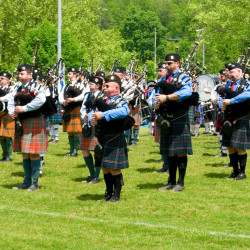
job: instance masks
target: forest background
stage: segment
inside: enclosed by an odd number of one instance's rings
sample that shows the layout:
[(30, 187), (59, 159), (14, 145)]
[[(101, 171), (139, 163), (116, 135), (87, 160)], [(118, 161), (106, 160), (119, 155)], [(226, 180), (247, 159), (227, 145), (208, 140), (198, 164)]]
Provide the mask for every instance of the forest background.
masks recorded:
[[(209, 0), (203, 1), (192, 0), (62, 0), (62, 56), (66, 61), (66, 67), (74, 66), (79, 67), (81, 62), (81, 58), (85, 58), (83, 68), (87, 68), (92, 56), (95, 56), (94, 67), (101, 59), (106, 71), (110, 70), (115, 57), (121, 61), (120, 66), (127, 67), (132, 53), (140, 62), (140, 67), (147, 61), (149, 76), (152, 80), (154, 73), (155, 30), (156, 28), (157, 45), (156, 54), (158, 63), (164, 60), (166, 53), (173, 53), (176, 47), (179, 47), (179, 53), (184, 60), (191, 50), (196, 40), (200, 43), (197, 52), (197, 61), (202, 62), (202, 56), (203, 42), (205, 46), (205, 65), (208, 73), (217, 73), (228, 61), (237, 61), (239, 55), (244, 54), (249, 44), (250, 31), (249, 24), (250, 2), (246, 0)], [(0, 0), (0, 64), (2, 64), (2, 70), (13, 70), (17, 64), (19, 58), (23, 58), (22, 63), (32, 63), (36, 39), (40, 40), (37, 61), (38, 67), (42, 62), (45, 69), (52, 66), (57, 60), (57, 0)]]

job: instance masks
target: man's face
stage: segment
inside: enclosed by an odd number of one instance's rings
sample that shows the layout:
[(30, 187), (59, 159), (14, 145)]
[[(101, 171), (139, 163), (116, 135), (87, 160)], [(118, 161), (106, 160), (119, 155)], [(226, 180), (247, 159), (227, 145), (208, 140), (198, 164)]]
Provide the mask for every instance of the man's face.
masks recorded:
[(230, 78), (229, 75), (229, 69), (227, 67), (225, 70), (225, 76), (228, 80)]
[(119, 73), (115, 72), (114, 74), (118, 76), (120, 79), (123, 79), (125, 75), (125, 73), (123, 74), (124, 73)]
[(6, 86), (10, 81), (8, 78), (2, 76), (0, 77), (1, 87), (2, 87)]
[(91, 92), (95, 93), (99, 88), (100, 85), (98, 84), (96, 84), (92, 82), (89, 83), (89, 87), (91, 91)]
[(69, 81), (73, 81), (76, 80), (76, 74), (72, 72), (68, 72), (67, 76), (69, 80)]
[(120, 93), (120, 91), (119, 84), (115, 82), (107, 82), (109, 83), (105, 83), (105, 87), (104, 90), (107, 96), (107, 97), (111, 97)]
[(180, 63), (179, 62), (171, 61), (167, 61), (165, 62), (167, 66), (167, 70), (169, 74), (170, 72), (170, 74), (179, 69)]
[(30, 81), (31, 77), (31, 73), (29, 73), (26, 71), (21, 71), (18, 76), (18, 77), (21, 83), (22, 82), (24, 84), (28, 83)]
[(158, 75), (160, 78), (166, 76), (167, 72), (167, 69), (165, 68), (159, 68), (158, 71)]
[(237, 69), (233, 69), (229, 71), (229, 77), (231, 80), (236, 81), (241, 78), (242, 74), (242, 70), (240, 69), (235, 68)]
[(219, 81), (224, 82), (226, 81), (226, 76), (223, 74), (219, 74)]

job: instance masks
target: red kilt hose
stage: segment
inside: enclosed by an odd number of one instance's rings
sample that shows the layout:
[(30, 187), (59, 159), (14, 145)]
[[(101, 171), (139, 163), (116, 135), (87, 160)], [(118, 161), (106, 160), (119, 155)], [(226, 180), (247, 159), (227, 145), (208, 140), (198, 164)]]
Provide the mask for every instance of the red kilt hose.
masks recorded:
[(70, 120), (67, 122), (66, 123), (63, 119), (63, 132), (74, 133), (81, 133), (82, 131), (81, 121), (80, 114), (80, 107), (77, 107), (68, 112), (70, 113)]
[(0, 138), (3, 137), (14, 137), (15, 131), (15, 122), (11, 117), (10, 115), (3, 112), (0, 112)]
[(93, 126), (92, 128), (92, 132), (90, 136), (83, 136), (82, 135), (80, 144), (79, 149), (81, 150), (85, 150), (94, 151), (95, 147), (95, 145), (96, 145), (98, 141), (96, 137), (94, 136), (94, 132), (95, 128)]
[(40, 117), (33, 118), (29, 118), (22, 121), (23, 128), (23, 132), (22, 136), (16, 136), (16, 134), (14, 138), (13, 149), (14, 152), (19, 152), (33, 154), (42, 154), (46, 153), (47, 149), (46, 140), (46, 129), (44, 120), (42, 116), (38, 116)]

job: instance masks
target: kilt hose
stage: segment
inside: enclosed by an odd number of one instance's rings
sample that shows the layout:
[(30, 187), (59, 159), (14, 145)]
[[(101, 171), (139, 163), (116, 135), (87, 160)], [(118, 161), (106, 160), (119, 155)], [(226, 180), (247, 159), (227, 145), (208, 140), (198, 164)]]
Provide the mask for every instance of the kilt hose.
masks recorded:
[(193, 154), (192, 149), (190, 130), (189, 119), (188, 114), (186, 114), (182, 116), (171, 121), (171, 130), (169, 135), (165, 136), (161, 134), (160, 141), (160, 153), (163, 155), (172, 155), (185, 154), (185, 155), (189, 154), (189, 155)]
[(154, 122), (154, 139), (155, 137), (154, 141), (158, 143), (160, 142), (160, 129), (158, 125), (156, 123), (156, 119)]
[(124, 133), (121, 133), (120, 135), (102, 145), (103, 147), (103, 153), (102, 166), (106, 168), (113, 169), (124, 169), (129, 167), (128, 158), (128, 153)]
[(60, 124), (61, 126), (62, 122), (62, 119), (61, 106), (59, 102), (58, 102), (56, 106), (57, 106), (57, 113), (52, 115), (52, 116), (49, 117), (49, 120), (51, 124)]
[(3, 137), (14, 137), (15, 131), (15, 122), (8, 113), (6, 115), (4, 112), (0, 112), (0, 138)]
[(81, 139), (79, 149), (81, 150), (85, 150), (94, 151), (95, 147), (95, 145), (96, 145), (98, 141), (96, 137), (94, 135), (95, 128), (93, 126), (92, 128), (92, 132), (90, 136), (82, 136)]
[(63, 132), (74, 133), (81, 133), (82, 131), (81, 121), (80, 114), (80, 107), (77, 107), (69, 111), (70, 115), (70, 120), (67, 122), (66, 123), (63, 119)]
[(44, 118), (41, 116), (34, 118), (29, 118), (22, 121), (23, 128), (23, 132), (22, 136), (16, 136), (16, 134), (14, 138), (13, 151), (15, 152), (19, 152), (33, 154), (42, 154), (46, 153), (47, 149), (46, 140), (46, 131)]
[(242, 149), (250, 149), (250, 131), (249, 120), (245, 118), (246, 119), (242, 118), (244, 119), (237, 120), (235, 124), (233, 124), (232, 129), (232, 135), (230, 136), (223, 135), (222, 146), (231, 147)]

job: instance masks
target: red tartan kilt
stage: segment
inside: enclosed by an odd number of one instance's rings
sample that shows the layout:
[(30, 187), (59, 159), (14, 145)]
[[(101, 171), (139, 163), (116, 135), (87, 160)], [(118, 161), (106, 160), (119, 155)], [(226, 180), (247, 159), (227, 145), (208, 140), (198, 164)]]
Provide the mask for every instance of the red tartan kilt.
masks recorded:
[(153, 131), (155, 139), (155, 140), (153, 141), (158, 142), (160, 141), (160, 130), (156, 123), (156, 119), (154, 122), (154, 133)]
[(63, 132), (74, 133), (81, 133), (82, 131), (81, 121), (80, 114), (80, 107), (77, 107), (70, 111), (69, 110), (70, 116), (70, 121), (66, 122), (63, 119)]
[(80, 144), (79, 149), (81, 150), (85, 150), (94, 151), (95, 147), (95, 145), (96, 145), (98, 141), (96, 137), (94, 135), (94, 127), (92, 127), (92, 134), (90, 136), (86, 137), (83, 136), (82, 135)]
[(0, 137), (14, 137), (15, 131), (15, 122), (11, 117), (9, 114), (5, 114), (2, 112), (0, 112), (0, 122), (1, 120), (0, 127)]
[(47, 149), (46, 140), (46, 129), (44, 120), (42, 116), (34, 118), (29, 118), (22, 121), (23, 129), (23, 135), (21, 136), (16, 136), (16, 134), (14, 138), (13, 149), (14, 152), (19, 152), (33, 154), (42, 154), (46, 153)]

